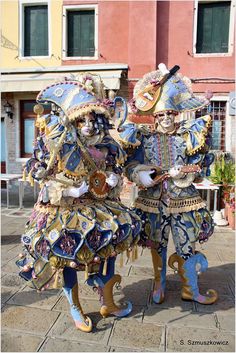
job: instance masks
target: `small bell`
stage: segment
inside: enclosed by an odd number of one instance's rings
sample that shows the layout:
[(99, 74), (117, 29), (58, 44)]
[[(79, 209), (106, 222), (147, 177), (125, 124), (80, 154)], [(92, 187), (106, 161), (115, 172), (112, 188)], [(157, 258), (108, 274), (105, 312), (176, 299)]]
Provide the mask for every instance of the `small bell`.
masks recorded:
[(88, 276), (89, 278), (88, 273), (88, 266), (86, 262), (85, 269), (85, 281), (88, 280)]
[(102, 273), (105, 277), (107, 273), (107, 259), (105, 259), (103, 267), (103, 272)]
[(23, 173), (22, 180), (25, 181), (26, 181), (26, 168), (23, 169)]

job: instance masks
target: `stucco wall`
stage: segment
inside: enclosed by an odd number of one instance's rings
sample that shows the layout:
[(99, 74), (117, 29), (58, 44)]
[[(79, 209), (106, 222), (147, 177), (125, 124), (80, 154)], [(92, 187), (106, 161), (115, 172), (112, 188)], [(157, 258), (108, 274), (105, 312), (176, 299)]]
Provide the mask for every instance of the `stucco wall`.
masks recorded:
[(51, 45), (50, 57), (46, 58), (42, 58), (38, 57), (33, 59), (27, 58), (20, 59), (20, 37), (19, 33), (20, 29), (20, 8), (18, 0), (9, 0), (7, 1), (0, 1), (1, 11), (2, 36), (3, 44), (1, 50), (1, 59), (0, 57), (1, 67), (5, 69), (10, 68), (14, 69), (21, 68), (31, 68), (35, 67), (38, 68), (47, 67), (60, 66), (61, 64), (62, 40), (61, 42), (62, 20), (62, 0), (49, 1), (49, 30)]
[(156, 1), (88, 1), (64, 1), (63, 5), (98, 4), (98, 60), (67, 60), (63, 61), (64, 65), (72, 64), (95, 63), (128, 63), (129, 67), (129, 78), (143, 77), (143, 74), (156, 68)]
[[(194, 1), (158, 1), (157, 6), (157, 41), (158, 45), (157, 56), (157, 62), (165, 62), (169, 68), (177, 64), (181, 67), (181, 72), (185, 75), (192, 78), (219, 77), (226, 78), (234, 78), (235, 62), (235, 55), (227, 56), (210, 56), (198, 57), (193, 55), (193, 41), (194, 19)], [(221, 83), (198, 83), (193, 85), (194, 92), (203, 92), (207, 89), (211, 90), (215, 93), (229, 92), (234, 90), (234, 83)]]

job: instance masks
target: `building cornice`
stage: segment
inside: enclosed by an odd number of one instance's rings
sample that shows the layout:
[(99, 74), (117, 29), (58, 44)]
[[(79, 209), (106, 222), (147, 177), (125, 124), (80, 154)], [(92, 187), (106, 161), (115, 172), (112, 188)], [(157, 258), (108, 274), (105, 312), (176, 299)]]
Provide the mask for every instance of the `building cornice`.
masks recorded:
[(120, 63), (114, 63), (110, 64), (98, 64), (76, 65), (67, 65), (58, 67), (32, 68), (25, 68), (13, 69), (11, 68), (7, 69), (3, 69), (1, 70), (1, 74), (11, 74), (16, 73), (14, 74), (27, 73), (36, 73), (43, 72), (41, 73), (71, 72), (88, 71), (103, 70), (101, 71), (112, 70), (128, 70), (128, 64)]

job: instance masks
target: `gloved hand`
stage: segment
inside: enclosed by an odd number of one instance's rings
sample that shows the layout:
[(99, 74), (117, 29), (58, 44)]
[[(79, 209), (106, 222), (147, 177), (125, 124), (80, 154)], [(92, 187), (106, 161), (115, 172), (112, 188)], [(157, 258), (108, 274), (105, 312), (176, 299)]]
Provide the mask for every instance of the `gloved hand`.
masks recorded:
[(46, 169), (43, 167), (39, 167), (35, 173), (34, 172), (34, 177), (38, 179), (42, 179), (44, 176), (46, 172)]
[(88, 191), (88, 185), (83, 181), (80, 187), (70, 187), (64, 190), (63, 191), (63, 196), (66, 197), (71, 197), (78, 198), (84, 194)]
[(170, 176), (174, 179), (179, 179), (183, 177), (184, 177), (184, 173), (182, 172), (181, 171), (181, 166), (177, 165), (173, 167), (168, 171), (170, 172), (168, 172)]
[(116, 174), (112, 173), (106, 178), (106, 183), (113, 188), (118, 184), (119, 179)]
[(150, 187), (154, 185), (154, 181), (153, 180), (150, 176), (151, 174), (155, 173), (155, 170), (151, 170), (147, 171), (139, 171), (138, 174), (139, 179), (141, 183), (144, 187)]

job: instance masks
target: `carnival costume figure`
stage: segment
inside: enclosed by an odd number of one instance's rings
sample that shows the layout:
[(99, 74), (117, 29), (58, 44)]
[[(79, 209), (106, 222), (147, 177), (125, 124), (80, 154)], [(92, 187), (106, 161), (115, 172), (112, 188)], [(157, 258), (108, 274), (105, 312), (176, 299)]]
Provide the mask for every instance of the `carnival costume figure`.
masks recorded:
[(143, 223), (140, 244), (149, 247), (151, 251), (155, 277), (153, 295), (153, 302), (158, 303), (163, 303), (166, 283), (166, 269), (168, 237), (171, 230), (176, 251), (169, 259), (168, 263), (171, 268), (178, 272), (182, 280), (182, 299), (195, 301), (204, 304), (213, 304), (217, 298), (217, 292), (210, 289), (206, 295), (200, 295), (198, 285), (198, 273), (206, 270), (208, 266), (207, 259), (202, 253), (195, 250), (195, 242), (206, 242), (213, 232), (213, 222), (211, 216), (193, 183), (210, 173), (209, 167), (215, 157), (209, 152), (210, 144), (209, 126), (212, 118), (208, 115), (196, 119), (182, 121), (177, 125), (176, 120), (177, 115), (182, 112), (195, 111), (210, 103), (194, 96), (191, 90), (191, 83), (189, 79), (176, 72), (180, 69), (177, 65), (169, 71), (164, 64), (159, 64), (159, 70), (146, 74), (136, 85), (134, 89), (134, 96), (130, 103), (130, 107), (133, 113), (152, 115), (155, 120), (155, 130), (151, 130), (132, 123), (126, 123), (121, 130), (120, 138), (128, 154), (126, 166), (126, 176), (140, 188), (134, 206)]
[(26, 171), (30, 180), (40, 181), (41, 190), (22, 239), (24, 250), (17, 263), (21, 270), (20, 275), (27, 280), (30, 286), (39, 290), (54, 288), (62, 288), (70, 304), (70, 311), (77, 328), (88, 333), (92, 328), (91, 319), (84, 314), (79, 301), (78, 292), (77, 271), (85, 271), (86, 282), (98, 290), (101, 302), (101, 313), (104, 318), (110, 314), (120, 317), (128, 315), (132, 309), (130, 301), (126, 307), (118, 307), (113, 301), (113, 286), (121, 282), (121, 277), (114, 272), (116, 256), (126, 250), (135, 252), (141, 227), (141, 221), (137, 215), (121, 204), (119, 197), (122, 186), (122, 169), (126, 156), (120, 145), (108, 134), (111, 127), (111, 114), (118, 110), (119, 120), (125, 119), (124, 100), (117, 96), (113, 102), (104, 97), (103, 84), (99, 76), (87, 73), (72, 80), (68, 79), (45, 88), (38, 95), (37, 102), (43, 104), (47, 102), (54, 104), (54, 112), (42, 116), (42, 104), (37, 105), (35, 110), (38, 114), (37, 125), (40, 132), (35, 145), (33, 156), (26, 164)]

